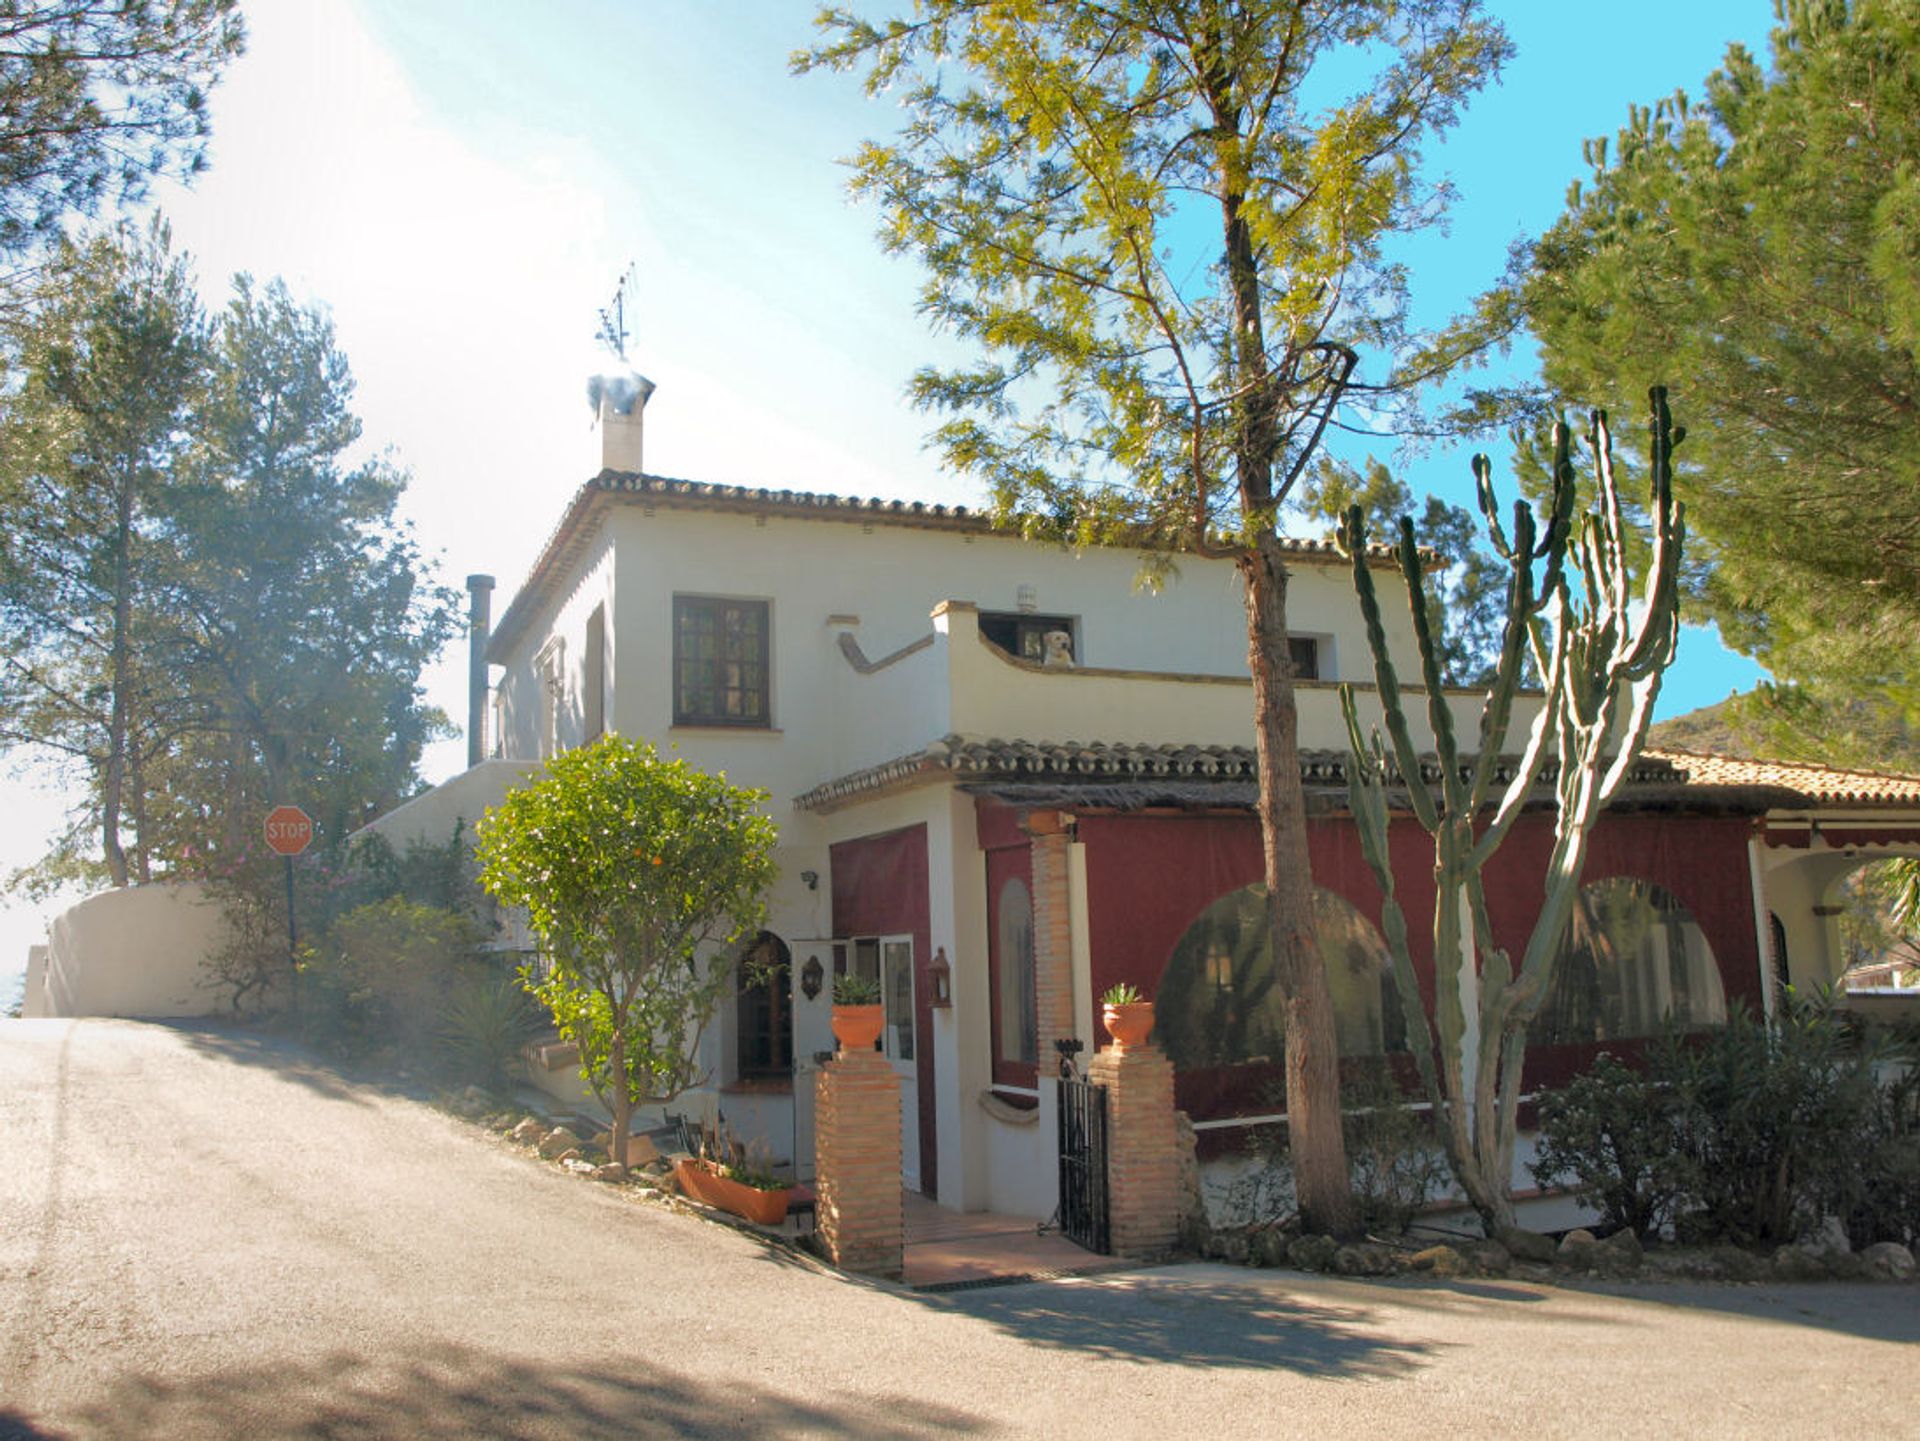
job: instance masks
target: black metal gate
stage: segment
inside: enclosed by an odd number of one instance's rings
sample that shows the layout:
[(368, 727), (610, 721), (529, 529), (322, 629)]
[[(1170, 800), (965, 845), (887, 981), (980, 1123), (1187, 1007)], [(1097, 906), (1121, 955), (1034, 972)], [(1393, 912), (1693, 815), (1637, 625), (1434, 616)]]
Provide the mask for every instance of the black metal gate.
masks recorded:
[(1059, 1215), (1062, 1234), (1077, 1244), (1099, 1254), (1110, 1254), (1107, 1088), (1084, 1080), (1064, 1077), (1058, 1081)]

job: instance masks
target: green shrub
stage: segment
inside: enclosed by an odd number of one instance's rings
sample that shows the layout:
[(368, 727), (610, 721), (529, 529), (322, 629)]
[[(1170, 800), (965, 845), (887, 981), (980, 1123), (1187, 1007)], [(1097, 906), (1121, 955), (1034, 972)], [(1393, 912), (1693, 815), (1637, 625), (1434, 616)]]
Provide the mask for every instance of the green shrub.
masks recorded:
[(1875, 1097), (1872, 1068), (1829, 999), (1803, 1000), (1790, 995), (1770, 1025), (1738, 1007), (1725, 1026), (1692, 1047), (1670, 1042), (1657, 1048), (1656, 1080), (1676, 1087), (1682, 1104), (1683, 1149), (1695, 1172), (1690, 1208), (1675, 1219), (1681, 1237), (1753, 1246), (1789, 1243), (1817, 1225), (1823, 1215), (1843, 1211), (1847, 1197), (1856, 1189)]
[(1650, 1047), (1641, 1073), (1604, 1056), (1588, 1076), (1542, 1098), (1540, 1156), (1533, 1173), (1545, 1185), (1571, 1177), (1576, 1192), (1614, 1223), (1649, 1232), (1669, 1221), (1681, 1241), (1763, 1246), (1792, 1242), (1837, 1215), (1856, 1244), (1914, 1236), (1920, 1205), (1920, 1079), (1875, 1082), (1882, 1051), (1862, 1044), (1830, 997), (1801, 999), (1790, 994), (1770, 1024), (1737, 1007), (1723, 1029), (1689, 1038), (1670, 1032)]
[(389, 1048), (425, 1060), (440, 1018), (459, 981), (470, 974), (481, 933), (469, 916), (394, 897), (344, 913), (302, 959), (298, 1001), (301, 1029), (313, 1042), (343, 1055), (358, 1056)]
[(1887, 1240), (1911, 1246), (1920, 1245), (1920, 1066), (1910, 1054), (1904, 1071), (1879, 1088), (1867, 1127), (1866, 1140), (1854, 1185), (1846, 1192), (1840, 1212), (1856, 1247)]
[(1549, 1187), (1570, 1179), (1574, 1195), (1600, 1212), (1608, 1230), (1629, 1229), (1641, 1236), (1652, 1236), (1673, 1220), (1694, 1179), (1691, 1162), (1682, 1153), (1680, 1103), (1673, 1088), (1655, 1083), (1605, 1052), (1590, 1071), (1562, 1090), (1545, 1094), (1540, 1101), (1540, 1135), (1536, 1158), (1529, 1167), (1538, 1184)]
[(504, 1091), (508, 1082), (508, 1068), (525, 1046), (545, 1029), (546, 1019), (518, 976), (476, 973), (457, 983), (449, 996), (438, 1036), (442, 1056), (452, 1076), (494, 1091)]
[(1343, 1129), (1358, 1220), (1367, 1231), (1388, 1234), (1402, 1233), (1418, 1210), (1443, 1187), (1451, 1174), (1429, 1113), (1410, 1104), (1384, 1057), (1348, 1062), (1349, 1073), (1342, 1086)]

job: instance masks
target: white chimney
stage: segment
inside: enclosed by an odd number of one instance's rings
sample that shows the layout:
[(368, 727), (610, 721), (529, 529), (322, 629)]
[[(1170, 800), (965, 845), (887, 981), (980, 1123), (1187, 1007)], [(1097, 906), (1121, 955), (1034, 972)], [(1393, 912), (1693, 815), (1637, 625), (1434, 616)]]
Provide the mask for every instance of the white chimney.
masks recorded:
[(651, 381), (633, 371), (592, 376), (588, 383), (588, 394), (601, 430), (601, 464), (603, 470), (634, 474), (643, 473), (643, 411), (655, 387)]

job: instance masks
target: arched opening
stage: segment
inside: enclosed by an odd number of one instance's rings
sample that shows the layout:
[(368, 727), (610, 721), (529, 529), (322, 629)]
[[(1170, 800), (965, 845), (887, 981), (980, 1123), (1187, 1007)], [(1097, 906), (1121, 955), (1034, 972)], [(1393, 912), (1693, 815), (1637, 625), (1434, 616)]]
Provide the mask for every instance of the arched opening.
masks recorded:
[(1706, 936), (1686, 906), (1662, 886), (1632, 877), (1611, 877), (1582, 886), (1554, 965), (1545, 1002), (1532, 1027), (1529, 1039), (1540, 1045), (1600, 1042), (1655, 1035), (1669, 1022), (1686, 1031), (1723, 1025), (1728, 1014), (1719, 969)]
[(763, 930), (743, 950), (737, 963), (736, 1023), (738, 1074), (741, 1079), (791, 1076), (793, 1066), (793, 1021), (791, 1001), (791, 958), (789, 948), (777, 935)]
[(1920, 863), (1910, 857), (1886, 857), (1865, 861), (1833, 885), (1832, 898), (1836, 906), (1840, 949), (1840, 986), (1849, 991), (1920, 988)]
[[(1155, 1036), (1176, 1067), (1184, 1069), (1266, 1063), (1279, 1066), (1284, 1060), (1284, 1014), (1273, 961), (1264, 885), (1256, 883), (1218, 898), (1197, 917), (1176, 944), (1155, 992)], [(1327, 966), (1340, 1054), (1346, 1057), (1378, 1056), (1407, 1050), (1404, 1017), (1386, 943), (1375, 926), (1342, 896), (1315, 887), (1312, 902), (1320, 952)]]

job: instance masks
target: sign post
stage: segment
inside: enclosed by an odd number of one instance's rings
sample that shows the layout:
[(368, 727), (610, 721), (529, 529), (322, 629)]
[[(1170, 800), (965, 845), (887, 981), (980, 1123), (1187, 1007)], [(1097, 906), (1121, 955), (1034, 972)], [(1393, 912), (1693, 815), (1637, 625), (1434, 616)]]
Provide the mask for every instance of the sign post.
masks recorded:
[(272, 850), (283, 856), (285, 868), (289, 962), (293, 975), (297, 978), (297, 935), (295, 913), (294, 857), (306, 850), (311, 842), (314, 828), (311, 817), (297, 806), (282, 805), (275, 808), (266, 819), (264, 829), (267, 843)]

